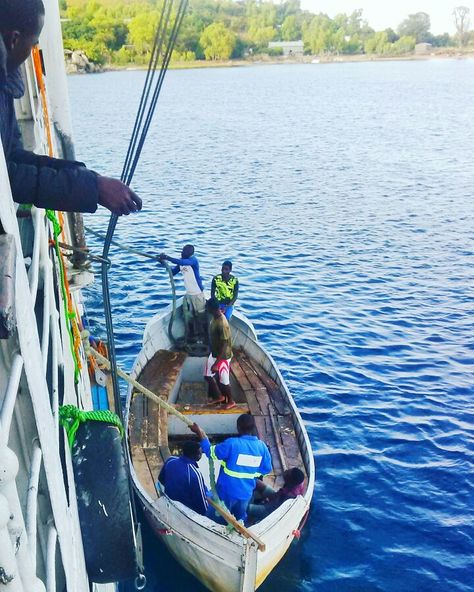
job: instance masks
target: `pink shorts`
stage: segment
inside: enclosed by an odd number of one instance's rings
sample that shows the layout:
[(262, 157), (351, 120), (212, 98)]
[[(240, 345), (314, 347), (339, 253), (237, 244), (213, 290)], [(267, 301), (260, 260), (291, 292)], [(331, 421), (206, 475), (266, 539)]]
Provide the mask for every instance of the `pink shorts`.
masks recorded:
[[(221, 384), (225, 386), (230, 384), (230, 364), (231, 358), (228, 359), (220, 360), (217, 367), (218, 380)], [(210, 370), (216, 361), (216, 358), (210, 354), (208, 358), (206, 363), (205, 372), (204, 376), (211, 377), (216, 374)]]

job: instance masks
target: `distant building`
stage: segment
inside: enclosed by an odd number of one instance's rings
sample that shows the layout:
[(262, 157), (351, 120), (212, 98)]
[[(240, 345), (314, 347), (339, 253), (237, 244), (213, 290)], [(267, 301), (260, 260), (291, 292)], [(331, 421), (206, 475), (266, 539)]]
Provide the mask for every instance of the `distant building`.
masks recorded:
[(421, 55), (428, 54), (431, 52), (432, 48), (432, 44), (426, 42), (422, 42), (415, 45), (415, 54), (417, 55)]
[(284, 56), (302, 56), (304, 53), (304, 45), (302, 40), (297, 41), (293, 41), (289, 42), (283, 41), (273, 42), (269, 42), (268, 47), (269, 49), (274, 48), (281, 48)]

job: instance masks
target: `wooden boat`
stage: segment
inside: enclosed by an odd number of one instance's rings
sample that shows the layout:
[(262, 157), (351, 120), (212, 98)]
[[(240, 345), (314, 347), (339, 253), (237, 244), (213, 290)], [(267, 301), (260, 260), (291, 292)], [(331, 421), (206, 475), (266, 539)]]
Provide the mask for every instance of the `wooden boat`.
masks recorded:
[[(132, 479), (148, 521), (178, 562), (214, 592), (246, 592), (255, 590), (278, 563), (300, 530), (308, 512), (314, 488), (315, 470), (313, 456), (307, 434), (300, 415), (280, 373), (271, 357), (259, 343), (252, 325), (242, 314), (235, 312), (231, 322), (234, 354), (231, 365), (231, 387), (237, 407), (230, 410), (217, 409), (207, 403), (207, 386), (202, 377), (206, 355), (188, 354), (175, 346), (175, 340), (184, 337), (184, 326), (180, 301), (175, 312), (170, 307), (153, 318), (146, 327), (142, 349), (135, 362), (131, 376), (148, 389), (165, 399), (188, 418), (200, 424), (213, 442), (236, 434), (236, 420), (241, 413), (251, 413), (255, 419), (258, 435), (268, 446), (272, 455), (273, 473), (265, 477), (266, 484), (278, 489), (283, 483), (282, 473), (288, 468), (299, 467), (306, 473), (306, 489), (304, 495), (287, 501), (262, 521), (248, 528), (249, 532), (264, 544), (265, 550), (259, 550), (255, 542), (199, 514), (158, 492), (155, 485), (162, 465), (170, 454), (178, 454), (184, 440), (195, 437), (184, 423), (131, 387), (127, 399), (128, 442), (132, 468)], [(209, 486), (209, 464), (204, 455), (198, 464)], [(216, 477), (220, 468), (215, 464)]]

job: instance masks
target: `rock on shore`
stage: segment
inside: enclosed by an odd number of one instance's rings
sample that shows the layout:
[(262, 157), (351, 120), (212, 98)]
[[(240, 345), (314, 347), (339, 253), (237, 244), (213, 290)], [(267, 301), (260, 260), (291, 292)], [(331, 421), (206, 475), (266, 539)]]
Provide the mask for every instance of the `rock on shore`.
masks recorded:
[(90, 61), (85, 53), (80, 50), (65, 50), (66, 70), (67, 74), (82, 73), (86, 73), (103, 72), (103, 67)]

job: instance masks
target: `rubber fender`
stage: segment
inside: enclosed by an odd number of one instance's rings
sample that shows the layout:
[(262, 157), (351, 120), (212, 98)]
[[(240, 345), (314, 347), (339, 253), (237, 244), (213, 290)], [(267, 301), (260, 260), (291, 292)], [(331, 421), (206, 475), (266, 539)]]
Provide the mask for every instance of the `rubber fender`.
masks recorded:
[(80, 523), (87, 571), (90, 581), (97, 583), (111, 583), (135, 577), (137, 573), (137, 565), (131, 509), (129, 484), (120, 433), (117, 427), (103, 421), (88, 421), (80, 424), (72, 450), (72, 455)]

